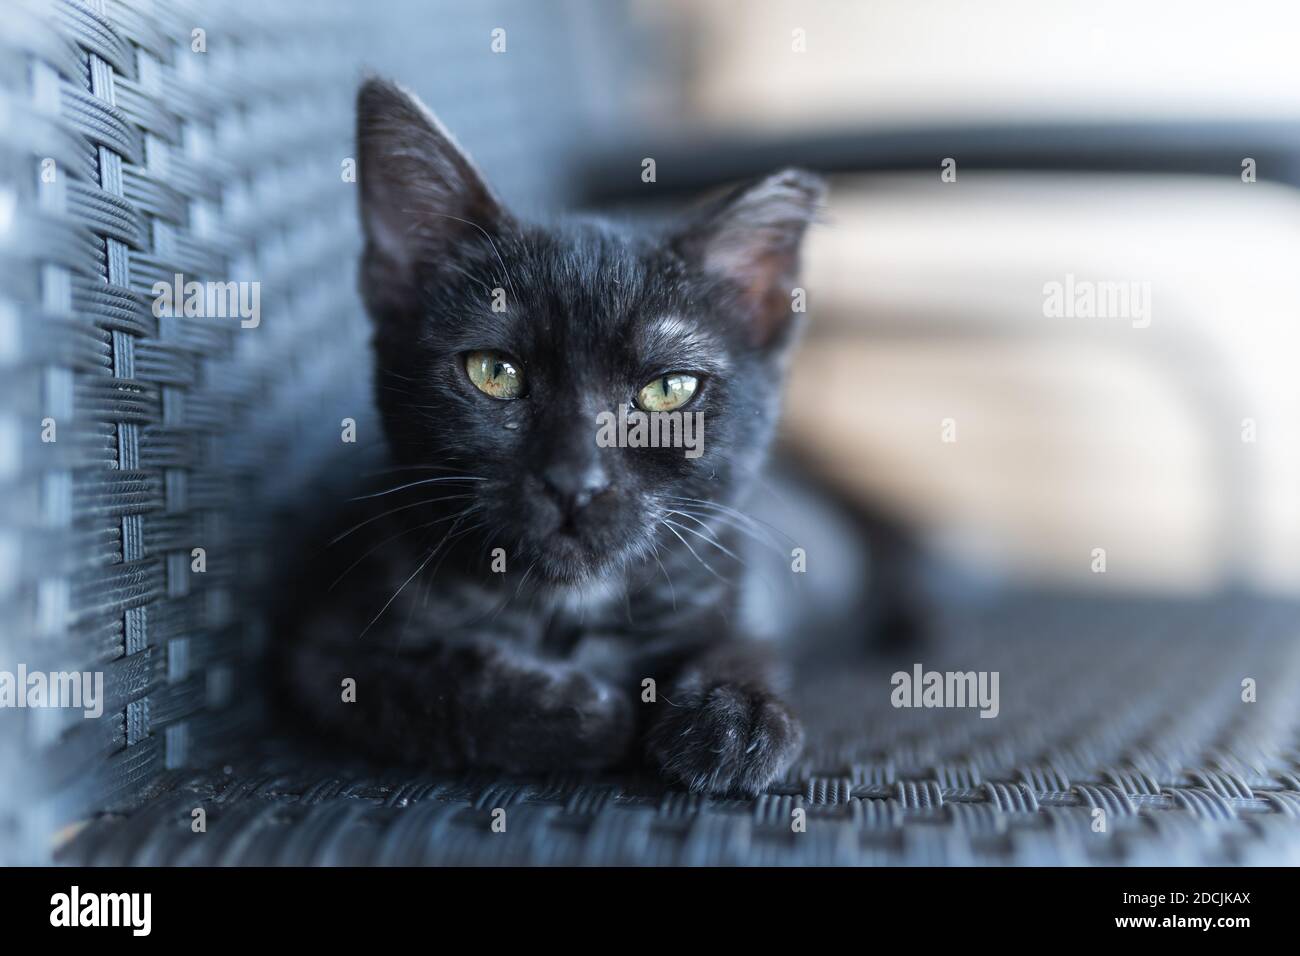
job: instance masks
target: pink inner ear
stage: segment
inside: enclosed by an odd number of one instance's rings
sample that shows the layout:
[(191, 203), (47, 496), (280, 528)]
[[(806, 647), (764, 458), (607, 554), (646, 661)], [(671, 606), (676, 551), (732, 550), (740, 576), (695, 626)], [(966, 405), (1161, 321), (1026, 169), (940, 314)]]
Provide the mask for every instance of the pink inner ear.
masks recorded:
[(748, 324), (748, 337), (752, 344), (762, 347), (771, 343), (792, 317), (789, 285), (795, 269), (795, 251), (784, 242), (779, 245), (741, 247), (733, 246), (725, 250), (716, 250), (707, 266), (716, 273), (723, 275), (738, 286), (740, 293), (738, 303)]
[(780, 263), (771, 267), (771, 274), (761, 301), (756, 303), (756, 317), (754, 329), (757, 344), (768, 345), (793, 319), (793, 311), (790, 279), (793, 275), (792, 263), (787, 257), (781, 257)]

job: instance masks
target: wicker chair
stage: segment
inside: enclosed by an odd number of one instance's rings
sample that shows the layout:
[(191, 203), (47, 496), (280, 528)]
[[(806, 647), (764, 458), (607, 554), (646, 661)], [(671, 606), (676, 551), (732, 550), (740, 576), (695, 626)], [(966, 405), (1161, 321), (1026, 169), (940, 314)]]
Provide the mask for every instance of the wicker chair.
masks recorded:
[[(827, 682), (814, 674), (804, 706), (812, 730), (808, 750), (786, 780), (755, 801), (703, 799), (676, 791), (647, 776), (516, 779), (487, 774), (439, 776), (353, 764), (271, 735), (258, 663), (269, 640), (262, 600), (269, 540), (339, 447), (339, 421), (352, 417), (371, 439), (364, 319), (354, 291), (355, 191), (349, 176), (352, 95), (364, 61), (420, 85), (512, 199), (542, 202), (568, 155), (568, 133), (581, 121), (564, 26), (530, 4), (393, 4), (378, 18), (369, 4), (182, 0), (9, 0), (0, 52), (0, 671), (92, 671), (104, 674), (103, 716), (53, 709), (0, 710), (0, 861), (115, 863), (1120, 863), (1294, 861), (1300, 848), (1300, 777), (1296, 760), (1300, 650), (1275, 638), (1294, 621), (1294, 608), (1255, 603), (1196, 606), (1123, 605), (1083, 628), (1077, 606), (1034, 596), (946, 620), (928, 666), (993, 661), (1015, 693), (996, 722), (949, 710), (900, 714), (878, 705), (898, 660), (869, 660)], [(260, 283), (260, 321), (154, 314), (152, 288), (175, 278)], [(1250, 708), (1212, 677), (1230, 671), (1271, 685)], [(495, 60), (487, 49), (490, 27), (507, 20), (528, 43)], [(1059, 641), (1049, 656), (1028, 647), (1048, 632)], [(511, 814), (506, 835), (490, 828), (495, 808)]]

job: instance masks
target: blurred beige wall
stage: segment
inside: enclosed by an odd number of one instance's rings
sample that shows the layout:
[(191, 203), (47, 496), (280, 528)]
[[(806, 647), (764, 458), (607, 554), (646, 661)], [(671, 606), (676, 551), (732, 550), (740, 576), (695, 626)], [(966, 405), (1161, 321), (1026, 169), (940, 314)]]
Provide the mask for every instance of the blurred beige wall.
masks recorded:
[[(1300, 198), (1284, 187), (1190, 177), (1107, 177), (970, 174), (946, 185), (935, 175), (887, 176), (837, 182), (826, 220), (809, 238), (805, 282), (809, 291), (810, 331), (795, 365), (786, 421), (786, 438), (861, 493), (904, 511), (955, 558), (1018, 576), (1124, 588), (1201, 588), (1236, 573), (1270, 588), (1300, 589), (1300, 287)], [(1086, 281), (1136, 281), (1150, 284), (1149, 322), (1139, 317), (1048, 317), (1043, 286), (1069, 274)], [(1092, 573), (1092, 551), (1106, 548), (1107, 574)]]
[(1285, 0), (1238, 4), (1198, 0), (981, 0), (643, 0), (638, 9), (648, 19), (672, 21), (674, 34), (687, 38), (691, 118), (702, 124), (770, 127), (784, 132), (823, 127), (1042, 119), (1235, 117), (1271, 119), (1300, 117), (1300, 4)]
[[(1300, 591), (1300, 199), (1284, 186), (1242, 182), (1235, 167), (1216, 179), (1174, 176), (998, 175), (960, 171), (956, 183), (941, 183), (937, 156), (932, 174), (843, 179), (835, 184), (827, 222), (810, 237), (807, 273), (812, 329), (795, 365), (785, 436), (859, 492), (906, 512), (948, 555), (1020, 578), (1106, 587), (1197, 589), (1238, 577), (1269, 587)], [(805, 133), (1048, 121), (1300, 120), (1300, 4), (1282, 0), (1245, 5), (1195, 0), (986, 0), (642, 0), (635, 9), (677, 43), (672, 55), (684, 79), (673, 130), (746, 130), (777, 138)], [(1085, 281), (1149, 283), (1152, 313), (1146, 329), (1120, 319), (1047, 317), (1043, 285), (1069, 275)], [(1107, 573), (1092, 573), (1093, 548), (1107, 549)], [(955, 424), (957, 441), (941, 440), (946, 418)], [(1242, 441), (1246, 419), (1254, 421), (1256, 441)]]

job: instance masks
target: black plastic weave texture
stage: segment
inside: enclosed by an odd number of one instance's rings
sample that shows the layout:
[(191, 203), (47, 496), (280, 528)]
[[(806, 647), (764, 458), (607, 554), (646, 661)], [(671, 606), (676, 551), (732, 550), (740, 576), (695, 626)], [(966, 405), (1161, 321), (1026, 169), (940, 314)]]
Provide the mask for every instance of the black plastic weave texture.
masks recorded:
[[(306, 342), (294, 378), (306, 395), (320, 387), (305, 370), (344, 358), (310, 343), (348, 337), (351, 297), (344, 262), (352, 249), (349, 206), (340, 188), (337, 157), (345, 155), (348, 82), (325, 64), (344, 39), (324, 20), (273, 36), (233, 10), (210, 12), (198, 3), (20, 1), (5, 11), (2, 161), (17, 210), (1, 249), (5, 300), (15, 327), (3, 402), (20, 437), (6, 460), (5, 523), (16, 544), (0, 596), (7, 638), (0, 647), (6, 668), (103, 673), (104, 716), (85, 720), (76, 710), (39, 710), (5, 715), (5, 763), (26, 769), (0, 783), (0, 822), (6, 829), (5, 851), (18, 859), (41, 860), (53, 827), (131, 798), (166, 769), (198, 760), (247, 718), (239, 663), (254, 656), (265, 636), (241, 604), (241, 588), (259, 576), (258, 522), (237, 520), (273, 500), (263, 476), (283, 474), (292, 453), (279, 385), (291, 333)], [(279, 318), (265, 328), (242, 329), (239, 319), (158, 315), (153, 285), (187, 281), (259, 281), (262, 312)]]
[[(786, 779), (755, 800), (707, 798), (666, 787), (651, 776), (514, 778), (485, 773), (446, 777), (378, 770), (304, 756), (299, 744), (286, 743), (209, 773), (169, 775), (151, 801), (131, 814), (101, 818), (77, 835), (60, 859), (105, 864), (187, 864), (1068, 865), (1296, 864), (1300, 859), (1300, 647), (1295, 637), (1299, 608), (1236, 603), (1102, 606), (1095, 602), (1034, 600), (956, 615), (939, 641), (896, 658), (849, 661), (805, 674), (798, 699), (810, 733), (805, 753)], [(890, 704), (891, 675), (916, 663), (938, 670), (998, 670), (1001, 708), (993, 719), (969, 709), (898, 709)], [(206, 832), (193, 832), (194, 810), (206, 813)], [(1257, 683), (1253, 702), (1242, 698), (1246, 678)]]

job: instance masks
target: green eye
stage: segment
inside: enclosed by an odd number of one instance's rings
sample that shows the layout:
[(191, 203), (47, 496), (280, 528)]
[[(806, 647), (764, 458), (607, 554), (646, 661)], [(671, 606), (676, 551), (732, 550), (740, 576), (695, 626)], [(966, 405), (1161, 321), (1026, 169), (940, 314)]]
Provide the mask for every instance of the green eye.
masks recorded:
[(475, 351), (467, 354), (465, 360), (466, 371), (471, 381), (479, 390), (496, 399), (507, 400), (519, 398), (524, 392), (523, 374), (510, 359), (501, 353), (492, 351)]
[(637, 404), (646, 412), (671, 411), (680, 408), (689, 402), (698, 388), (698, 379), (694, 376), (683, 373), (669, 373), (653, 380), (641, 389), (637, 397)]

